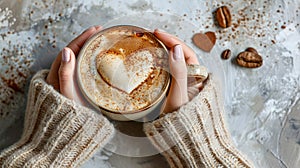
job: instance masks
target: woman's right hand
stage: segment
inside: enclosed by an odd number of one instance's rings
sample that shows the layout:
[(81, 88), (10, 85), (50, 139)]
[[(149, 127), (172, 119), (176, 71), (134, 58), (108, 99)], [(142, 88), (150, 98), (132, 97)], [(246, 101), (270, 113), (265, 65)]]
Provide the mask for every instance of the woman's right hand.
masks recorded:
[(80, 95), (79, 90), (79, 89), (75, 80), (75, 72), (76, 58), (87, 39), (96, 33), (101, 30), (102, 26), (95, 26), (86, 30), (80, 35), (73, 40), (64, 48), (62, 50), (58, 55), (55, 60), (52, 64), (50, 71), (47, 77), (46, 82), (51, 85), (64, 96), (80, 104), (85, 105), (84, 100), (83, 101)]

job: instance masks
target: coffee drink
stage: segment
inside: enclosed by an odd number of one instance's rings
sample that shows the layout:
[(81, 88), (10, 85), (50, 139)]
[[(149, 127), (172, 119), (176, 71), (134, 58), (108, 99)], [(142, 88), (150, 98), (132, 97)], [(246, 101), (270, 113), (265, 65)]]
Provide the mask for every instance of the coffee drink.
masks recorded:
[(92, 37), (84, 46), (80, 53), (78, 61), (78, 73), (79, 85), (86, 98), (94, 105), (102, 110), (111, 112), (124, 114), (129, 113), (134, 113), (148, 109), (162, 99), (168, 88), (170, 80), (168, 69), (168, 52), (162, 43), (151, 33), (141, 28), (133, 26), (117, 26), (103, 30)]
[(223, 51), (221, 55), (221, 58), (224, 59), (229, 59), (231, 55), (231, 50), (229, 49), (227, 49)]
[(221, 6), (223, 7), (219, 7), (216, 11), (215, 16), (216, 14), (216, 19), (220, 27), (225, 28), (230, 27), (231, 25), (231, 15), (230, 11), (227, 6)]
[(258, 54), (257, 54), (253, 52), (245, 51), (240, 53), (239, 53), (236, 59), (238, 65), (243, 66), (241, 67), (252, 68), (256, 68), (262, 66), (263, 62), (263, 61), (262, 57)]

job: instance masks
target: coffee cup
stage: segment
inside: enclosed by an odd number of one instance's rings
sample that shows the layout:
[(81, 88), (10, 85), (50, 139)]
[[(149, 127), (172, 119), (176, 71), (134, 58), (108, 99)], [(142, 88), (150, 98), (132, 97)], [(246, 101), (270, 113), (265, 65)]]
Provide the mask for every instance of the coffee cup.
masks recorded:
[[(129, 25), (121, 25), (108, 28), (101, 31), (92, 36), (84, 45), (79, 54), (77, 64), (77, 79), (80, 90), (87, 101), (94, 107), (110, 118), (121, 121), (135, 120), (143, 117), (155, 109), (165, 97), (170, 84), (170, 76), (168, 68), (168, 51), (164, 44), (160, 41), (150, 32), (143, 28)], [(205, 67), (197, 65), (188, 65), (188, 73), (196, 77), (200, 82), (208, 76)]]

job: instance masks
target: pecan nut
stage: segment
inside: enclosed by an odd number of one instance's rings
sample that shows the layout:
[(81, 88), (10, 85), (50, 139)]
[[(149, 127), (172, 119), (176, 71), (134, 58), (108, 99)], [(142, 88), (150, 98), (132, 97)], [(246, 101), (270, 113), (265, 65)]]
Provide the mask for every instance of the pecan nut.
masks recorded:
[(263, 62), (263, 61), (262, 57), (258, 54), (257, 54), (253, 52), (245, 51), (240, 53), (239, 53), (236, 59), (238, 65), (243, 66), (241, 67), (252, 68), (256, 68), (262, 66)]

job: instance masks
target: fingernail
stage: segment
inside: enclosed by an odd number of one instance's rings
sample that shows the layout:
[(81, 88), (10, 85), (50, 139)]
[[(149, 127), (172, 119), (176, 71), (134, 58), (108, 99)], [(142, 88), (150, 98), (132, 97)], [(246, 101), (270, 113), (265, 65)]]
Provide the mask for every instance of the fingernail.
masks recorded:
[(92, 26), (82, 32), (82, 34), (83, 34), (89, 31), (94, 30), (96, 29), (97, 31), (97, 29), (96, 26)]
[(70, 51), (68, 49), (64, 48), (62, 52), (62, 61), (65, 62), (69, 62), (70, 60)]
[(101, 29), (103, 27), (101, 25), (97, 25), (95, 26), (96, 30)]
[(156, 32), (163, 33), (167, 32), (161, 29), (158, 29), (158, 28), (154, 30)]
[(183, 53), (181, 45), (177, 45), (174, 47), (174, 51), (173, 58), (178, 61), (178, 60), (182, 60), (183, 58)]

